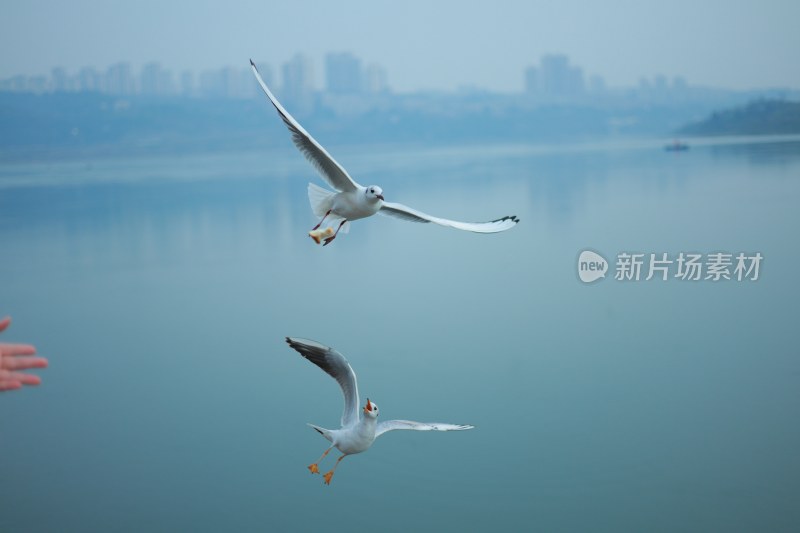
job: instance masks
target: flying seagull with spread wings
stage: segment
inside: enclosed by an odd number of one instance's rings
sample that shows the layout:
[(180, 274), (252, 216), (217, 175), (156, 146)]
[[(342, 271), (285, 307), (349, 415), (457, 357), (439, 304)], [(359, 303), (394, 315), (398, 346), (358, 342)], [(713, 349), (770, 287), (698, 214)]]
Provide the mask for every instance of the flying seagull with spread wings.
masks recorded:
[(309, 424), (314, 429), (332, 443), (318, 460), (307, 467), (313, 475), (319, 472), (318, 465), (335, 446), (342, 453), (332, 469), (323, 475), (325, 484), (329, 484), (340, 461), (346, 456), (363, 452), (370, 448), (377, 437), (389, 431), (398, 430), (438, 431), (472, 430), (474, 426), (443, 423), (427, 423), (402, 420), (392, 420), (377, 422), (379, 410), (377, 405), (368, 399), (364, 407), (360, 409), (359, 396), (355, 372), (342, 354), (331, 348), (310, 340), (287, 337), (286, 342), (304, 357), (319, 367), (336, 380), (341, 388), (344, 398), (344, 406), (340, 429), (332, 430)]
[[(252, 70), (261, 87), (290, 131), (295, 145), (317, 170), (321, 176), (336, 192), (309, 183), (308, 190), (310, 204), (315, 215), (322, 218), (309, 235), (319, 243), (319, 239), (326, 236), (324, 246), (333, 241), (341, 230), (346, 233), (348, 222), (368, 217), (378, 213), (409, 221), (421, 223), (433, 223), (444, 226), (477, 233), (496, 233), (510, 229), (520, 221), (516, 216), (506, 216), (489, 222), (473, 223), (455, 221), (432, 216), (398, 203), (386, 202), (381, 188), (374, 185), (365, 187), (357, 183), (347, 172), (285, 109), (272, 93), (261, 77), (255, 64), (250, 60)], [(338, 224), (335, 233), (322, 233), (317, 230), (327, 218), (332, 226)]]

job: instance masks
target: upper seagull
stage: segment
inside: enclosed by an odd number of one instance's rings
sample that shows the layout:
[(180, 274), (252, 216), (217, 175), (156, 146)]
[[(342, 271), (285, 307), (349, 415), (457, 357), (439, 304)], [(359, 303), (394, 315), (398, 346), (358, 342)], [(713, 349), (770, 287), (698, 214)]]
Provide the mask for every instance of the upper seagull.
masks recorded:
[(344, 409), (341, 420), (341, 429), (332, 430), (308, 424), (332, 443), (323, 454), (318, 461), (308, 466), (312, 474), (319, 473), (318, 464), (335, 447), (343, 453), (332, 469), (323, 476), (326, 484), (329, 484), (340, 461), (348, 455), (360, 453), (369, 449), (377, 437), (391, 430), (446, 431), (473, 429), (472, 425), (461, 425), (442, 423), (425, 423), (402, 420), (377, 421), (379, 407), (368, 399), (364, 408), (360, 411), (359, 396), (355, 372), (342, 354), (331, 348), (310, 340), (286, 337), (286, 342), (304, 357), (322, 369), (337, 381), (344, 395)]
[(309, 183), (308, 192), (310, 202), (313, 212), (322, 220), (310, 231), (310, 236), (319, 242), (319, 238), (330, 234), (330, 232), (323, 234), (317, 231), (325, 219), (330, 217), (332, 224), (339, 222), (336, 232), (326, 238), (324, 246), (333, 241), (340, 230), (347, 232), (350, 221), (368, 217), (378, 213), (414, 222), (425, 223), (433, 222), (440, 225), (478, 233), (494, 233), (508, 230), (520, 221), (516, 216), (507, 216), (488, 222), (476, 223), (460, 222), (431, 216), (401, 204), (384, 201), (383, 190), (377, 186), (364, 187), (353, 180), (347, 172), (284, 108), (272, 93), (261, 77), (255, 64), (250, 60), (252, 70), (261, 87), (290, 131), (295, 145), (317, 170), (325, 181), (338, 192), (333, 192)]

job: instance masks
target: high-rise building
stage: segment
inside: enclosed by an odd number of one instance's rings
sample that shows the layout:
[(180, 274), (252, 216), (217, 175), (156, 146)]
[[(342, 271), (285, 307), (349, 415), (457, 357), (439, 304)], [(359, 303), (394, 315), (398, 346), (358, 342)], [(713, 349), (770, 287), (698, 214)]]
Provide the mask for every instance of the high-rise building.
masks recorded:
[(241, 69), (237, 69), (229, 66), (221, 69), (220, 73), (222, 88), (222, 96), (229, 98), (240, 98), (242, 93), (243, 81), (241, 74)]
[(370, 94), (379, 94), (389, 92), (386, 70), (378, 64), (369, 64), (364, 71), (364, 78), (363, 89)]
[(284, 64), (282, 70), (283, 77), (281, 91), (282, 98), (294, 105), (296, 110), (301, 114), (310, 112), (313, 106), (313, 75), (311, 63), (307, 56), (300, 54), (296, 54), (292, 59)]
[[(238, 68), (228, 67), (223, 70), (223, 75), (225, 87), (225, 94), (228, 98), (239, 99), (250, 99), (255, 97), (260, 92), (257, 82), (254, 78), (250, 68)], [(262, 75), (268, 74), (264, 81), (270, 85), (272, 80), (271, 70), (268, 65), (264, 65), (259, 71)]]
[(166, 95), (174, 92), (174, 84), (171, 72), (162, 68), (160, 64), (156, 62), (152, 62), (145, 65), (142, 70), (140, 81), (141, 89), (141, 93), (147, 95)]
[(63, 67), (56, 67), (51, 70), (51, 90), (55, 92), (63, 92), (71, 90), (71, 81), (66, 71)]
[(541, 59), (542, 79), (542, 84), (543, 92), (549, 96), (564, 97), (573, 97), (582, 94), (584, 90), (584, 82), (582, 69), (570, 65), (568, 56), (559, 54), (557, 55), (546, 55)]
[(568, 57), (562, 54), (549, 54), (541, 58), (539, 67), (531, 66), (525, 70), (525, 90), (527, 94), (540, 95), (548, 99), (568, 99), (578, 97), (585, 93), (585, 85), (583, 72), (580, 67), (570, 65)]
[(664, 96), (663, 95), (668, 92), (668, 84), (666, 76), (661, 74), (655, 76), (654, 81), (654, 88), (657, 94)]
[(549, 96), (556, 96), (564, 93), (567, 85), (568, 71), (568, 58), (564, 55), (547, 55), (541, 58), (542, 80), (542, 86), (543, 92)]
[(90, 67), (84, 67), (78, 72), (77, 79), (77, 89), (81, 91), (98, 91), (102, 90), (101, 85), (100, 76), (94, 68)]
[(195, 93), (195, 77), (193, 71), (186, 70), (181, 72), (179, 80), (179, 86), (180, 94), (186, 96), (193, 96)]
[(330, 53), (326, 55), (325, 64), (327, 91), (333, 94), (349, 94), (361, 92), (363, 87), (361, 61), (351, 53), (347, 52), (340, 53)]
[(525, 92), (530, 95), (538, 95), (541, 91), (539, 71), (535, 66), (529, 66), (525, 71)]
[(282, 91), (288, 97), (292, 97), (304, 94), (313, 90), (313, 74), (310, 60), (307, 56), (300, 54), (296, 54), (292, 59), (283, 65), (283, 78)]
[(113, 65), (108, 68), (105, 77), (105, 86), (107, 93), (127, 95), (134, 93), (136, 88), (134, 77), (131, 70), (130, 63), (122, 62)]
[[(203, 97), (210, 98), (250, 99), (258, 96), (260, 90), (250, 68), (229, 66), (218, 69), (204, 71), (200, 73), (198, 90), (194, 89), (194, 81), (192, 73), (187, 71), (181, 74), (181, 93), (187, 95), (196, 93)], [(273, 78), (272, 70), (268, 64), (259, 65), (259, 72), (267, 84), (274, 89), (272, 84)]]

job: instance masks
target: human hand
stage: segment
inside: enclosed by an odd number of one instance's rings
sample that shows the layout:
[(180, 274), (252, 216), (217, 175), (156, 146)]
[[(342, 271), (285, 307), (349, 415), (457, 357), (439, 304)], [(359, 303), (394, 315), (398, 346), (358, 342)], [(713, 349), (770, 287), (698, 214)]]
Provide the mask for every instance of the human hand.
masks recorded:
[[(20, 389), (23, 385), (38, 385), (42, 382), (39, 376), (23, 373), (18, 371), (33, 368), (44, 368), (48, 366), (48, 359), (41, 357), (32, 357), (36, 352), (34, 345), (0, 343), (0, 391)], [(11, 321), (10, 316), (0, 320), (0, 332), (4, 331), (9, 325)]]

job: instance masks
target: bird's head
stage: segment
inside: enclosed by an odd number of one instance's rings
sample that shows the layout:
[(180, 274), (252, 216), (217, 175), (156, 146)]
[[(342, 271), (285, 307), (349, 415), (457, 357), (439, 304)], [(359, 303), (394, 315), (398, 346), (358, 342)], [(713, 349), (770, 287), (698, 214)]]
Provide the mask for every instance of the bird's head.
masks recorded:
[(365, 406), (363, 411), (365, 416), (373, 419), (377, 418), (379, 410), (376, 404), (371, 402), (368, 398)]
[(380, 187), (376, 186), (370, 186), (366, 188), (365, 194), (369, 200), (375, 201), (379, 200), (384, 201), (383, 191)]

